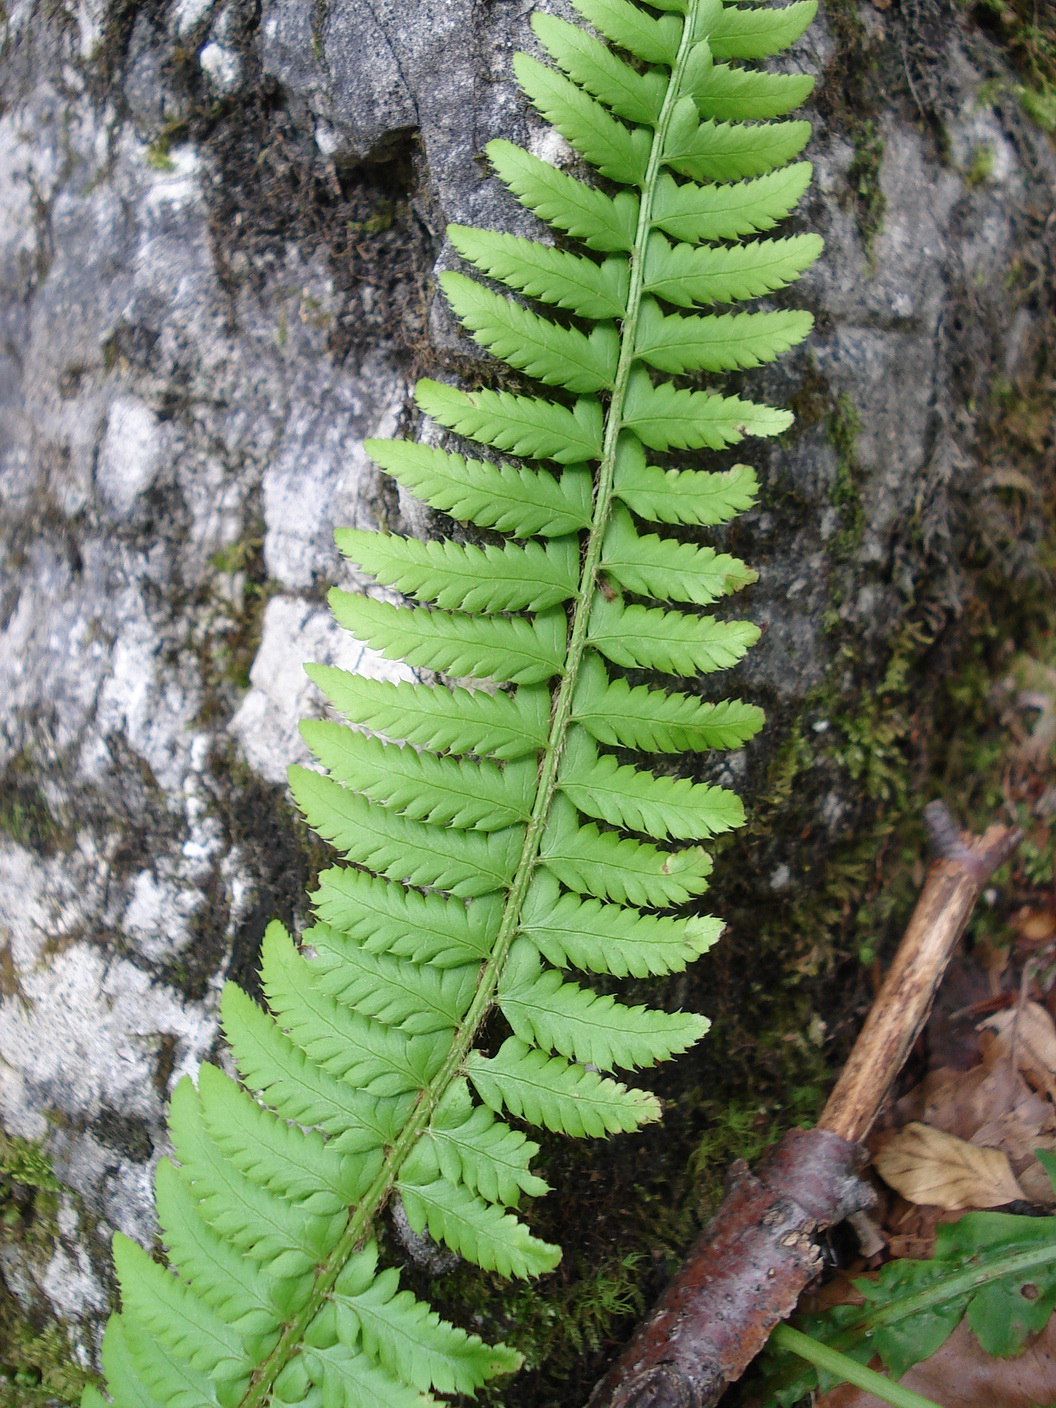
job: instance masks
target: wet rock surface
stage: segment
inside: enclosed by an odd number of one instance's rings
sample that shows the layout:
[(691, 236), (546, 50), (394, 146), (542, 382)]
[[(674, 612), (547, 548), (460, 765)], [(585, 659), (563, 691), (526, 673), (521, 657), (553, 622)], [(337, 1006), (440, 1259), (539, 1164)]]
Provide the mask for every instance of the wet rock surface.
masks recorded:
[[(150, 1165), (164, 1146), (164, 1105), (173, 1083), (216, 1048), (218, 989), (228, 975), (248, 979), (265, 922), (297, 918), (316, 854), (294, 824), (281, 778), (301, 753), (295, 720), (318, 707), (299, 666), (308, 658), (384, 674), (397, 671), (329, 623), (325, 586), (354, 580), (331, 544), (334, 525), (402, 526), (426, 521), (382, 483), (361, 450), (364, 437), (400, 432), (415, 371), (461, 370), (469, 350), (427, 292), (446, 219), (530, 228), (479, 161), (485, 140), (503, 134), (562, 160), (562, 152), (528, 119), (509, 78), (510, 53), (531, 44), (527, 3), (268, 0), (261, 6), (200, 0), (117, 6), (86, 0), (75, 10), (16, 2), (4, 23), (0, 150), (0, 1121), (10, 1134), (43, 1142), (70, 1196), (47, 1257), (3, 1256), (3, 1281), (24, 1305), (62, 1320), (87, 1361), (107, 1302), (106, 1242), (112, 1228), (150, 1237)], [(856, 665), (848, 696), (870, 689), (905, 613), (925, 601), (940, 635), (972, 590), (961, 563), (983, 465), (975, 412), (996, 387), (1029, 377), (1040, 325), (1036, 279), (1054, 190), (1052, 153), (1005, 88), (979, 101), (1001, 62), (981, 37), (945, 10), (849, 11), (842, 3), (788, 61), (821, 74), (813, 149), (818, 179), (798, 218), (826, 236), (827, 256), (789, 295), (817, 313), (817, 336), (755, 389), (799, 409), (798, 431), (757, 456), (768, 492), (730, 537), (762, 574), (742, 608), (769, 628), (736, 684), (786, 721), (850, 648)], [(833, 830), (856, 805), (826, 778)], [(759, 788), (766, 747), (730, 767)]]

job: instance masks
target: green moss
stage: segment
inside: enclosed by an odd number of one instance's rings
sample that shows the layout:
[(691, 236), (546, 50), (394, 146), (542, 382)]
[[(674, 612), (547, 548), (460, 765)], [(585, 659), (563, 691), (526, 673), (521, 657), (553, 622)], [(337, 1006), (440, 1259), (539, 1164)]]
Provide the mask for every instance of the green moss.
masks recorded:
[(859, 236), (871, 268), (874, 244), (883, 224), (885, 201), (879, 178), (884, 148), (879, 122), (884, 96), (876, 45), (862, 21), (856, 0), (826, 0), (825, 15), (836, 47), (824, 70), (817, 94), (818, 107), (850, 140), (855, 151), (847, 171), (847, 200), (854, 211)]
[(829, 498), (839, 517), (839, 526), (829, 545), (830, 553), (837, 561), (851, 557), (860, 544), (864, 533), (866, 520), (859, 485), (860, 472), (857, 455), (857, 438), (861, 423), (851, 397), (841, 392), (826, 420), (827, 435), (836, 453), (836, 471)]
[(970, 158), (964, 172), (965, 179), (969, 186), (973, 187), (984, 184), (993, 173), (995, 161), (995, 149), (991, 143), (981, 143), (974, 147)]
[(1006, 48), (1023, 81), (1013, 88), (1029, 118), (1047, 132), (1056, 132), (1056, 19), (1050, 7), (1040, 7), (1032, 0), (967, 0), (967, 7), (975, 20)]
[(0, 775), (0, 832), (19, 845), (47, 856), (73, 843), (70, 829), (51, 807), (38, 781), (38, 766), (30, 753), (24, 750), (11, 758)]
[[(0, 1408), (49, 1408), (78, 1403), (85, 1385), (96, 1380), (79, 1363), (67, 1336), (59, 1325), (35, 1325), (0, 1277)], [(0, 1249), (16, 1250), (20, 1264), (43, 1266), (50, 1258), (58, 1237), (56, 1219), (60, 1186), (45, 1155), (38, 1145), (0, 1131)]]

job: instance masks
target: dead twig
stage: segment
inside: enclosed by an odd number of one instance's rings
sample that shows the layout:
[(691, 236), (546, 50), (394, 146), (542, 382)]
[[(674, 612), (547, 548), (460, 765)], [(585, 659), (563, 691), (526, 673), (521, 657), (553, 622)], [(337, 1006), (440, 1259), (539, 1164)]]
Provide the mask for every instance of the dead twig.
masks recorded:
[(955, 945), (984, 886), (1021, 840), (1020, 832), (992, 825), (981, 838), (960, 834), (943, 802), (932, 802), (924, 813), (935, 856), (910, 923), (880, 992), (815, 1130), (790, 1130), (757, 1174), (740, 1161), (732, 1167), (723, 1203), (653, 1311), (593, 1393), (588, 1408), (711, 1408), (762, 1348), (775, 1325), (791, 1313), (801, 1292), (822, 1267), (817, 1234), (870, 1204), (873, 1193), (857, 1176), (865, 1158), (861, 1145), (922, 1028)]

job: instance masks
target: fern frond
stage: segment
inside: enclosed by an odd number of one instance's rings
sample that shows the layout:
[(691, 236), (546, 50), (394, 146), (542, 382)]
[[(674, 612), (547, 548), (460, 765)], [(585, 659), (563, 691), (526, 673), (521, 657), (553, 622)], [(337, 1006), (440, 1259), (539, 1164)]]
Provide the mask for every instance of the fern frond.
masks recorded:
[(628, 591), (662, 600), (675, 600), (706, 606), (756, 580), (756, 574), (737, 559), (708, 547), (676, 542), (652, 534), (638, 535), (628, 514), (617, 508), (611, 518), (602, 549), (601, 566), (608, 579)]
[(326, 721), (305, 720), (301, 727), (302, 737), (333, 779), (404, 815), (436, 824), (491, 831), (527, 821), (534, 793), (534, 770), (531, 760), (520, 760), (502, 769), (488, 762), (465, 762), (385, 742)]
[(408, 612), (390, 603), (333, 589), (328, 597), (335, 617), (342, 625), (392, 659), (402, 659), (421, 668), (482, 679), (500, 677), (512, 683), (540, 683), (561, 672), (565, 661), (563, 612), (540, 613), (531, 621), (522, 618), (482, 617), (441, 610)]
[(646, 300), (642, 305), (636, 354), (655, 368), (674, 374), (703, 370), (713, 372), (758, 366), (775, 358), (803, 340), (813, 327), (813, 317), (808, 312), (788, 311), (691, 317), (664, 315), (654, 300)]
[(628, 1132), (660, 1118), (660, 1107), (655, 1095), (635, 1090), (558, 1057), (550, 1057), (516, 1037), (509, 1037), (492, 1059), (472, 1051), (466, 1061), (467, 1074), (481, 1099), (498, 1114), (505, 1110), (534, 1124), (575, 1137), (592, 1136)]
[(587, 676), (582, 676), (573, 703), (574, 716), (599, 742), (654, 752), (673, 753), (735, 748), (754, 737), (764, 722), (760, 708), (740, 701), (704, 702), (687, 695), (639, 686), (632, 687), (623, 679), (608, 680), (604, 667), (596, 662)]
[(312, 900), (320, 917), (337, 930), (362, 944), (367, 951), (388, 954), (441, 968), (481, 962), (491, 952), (501, 924), (501, 899), (489, 893), (465, 903), (452, 901), (436, 894), (425, 894), (354, 869), (340, 868), (324, 871)]
[(676, 240), (696, 243), (707, 240), (733, 240), (746, 235), (769, 230), (791, 213), (809, 185), (813, 170), (809, 162), (800, 162), (764, 176), (725, 185), (700, 185), (690, 182), (676, 183), (666, 172), (659, 175), (653, 206), (653, 223)]
[(820, 237), (808, 234), (732, 246), (708, 246), (673, 245), (658, 231), (651, 238), (646, 250), (645, 290), (681, 307), (691, 308), (699, 304), (723, 303), (760, 297), (784, 287), (799, 277), (819, 256), (822, 246)]
[(612, 198), (564, 173), (555, 169), (539, 158), (503, 140), (495, 140), (487, 144), (486, 151), (496, 172), (523, 204), (542, 219), (574, 238), (581, 239), (588, 248), (604, 252), (623, 252), (633, 250), (639, 215), (639, 200), (629, 192), (621, 191)]
[(460, 688), (442, 688), (375, 680), (329, 666), (307, 665), (306, 673), (341, 713), (353, 723), (370, 725), (379, 734), (436, 752), (469, 753), (506, 760), (533, 755), (546, 745), (550, 695), (545, 689), (522, 688), (514, 693), (491, 693)]
[(573, 967), (588, 972), (640, 977), (680, 971), (714, 945), (723, 925), (718, 919), (703, 917), (680, 919), (645, 914), (625, 906), (613, 905), (561, 891), (555, 879), (543, 872), (536, 875), (526, 897), (520, 933), (532, 941), (546, 959), (558, 967)]
[[(449, 238), (462, 257), (489, 276), (514, 290), (546, 303), (569, 310), (586, 319), (618, 318), (625, 314), (629, 280), (629, 270), (625, 259), (610, 258), (600, 265), (584, 256), (542, 245), (528, 239), (452, 224), (448, 229)], [(575, 526), (584, 527), (589, 520), (589, 511), (581, 524)]]
[(705, 892), (712, 866), (709, 856), (695, 847), (672, 852), (600, 829), (592, 823), (583, 824), (572, 805), (559, 795), (552, 804), (550, 822), (540, 846), (540, 863), (566, 887), (581, 894), (646, 908), (664, 909), (684, 904), (693, 895)]
[(749, 60), (773, 56), (798, 39), (813, 20), (817, 10), (817, 0), (795, 0), (795, 2), (776, 9), (753, 9), (730, 5), (726, 7), (709, 34), (711, 52), (715, 58)]
[(595, 647), (612, 662), (628, 668), (643, 668), (687, 677), (732, 667), (759, 638), (759, 628), (750, 622), (722, 621), (710, 616), (693, 616), (634, 605), (626, 606), (603, 598), (596, 603), (591, 617), (590, 640)]
[(316, 986), (358, 1012), (415, 1035), (457, 1026), (465, 1014), (475, 990), (476, 972), (471, 964), (448, 968), (401, 961), (387, 954), (372, 953), (365, 946), (325, 924), (317, 924), (304, 931), (303, 939), (313, 949), (312, 976)]
[(632, 376), (627, 391), (625, 409), (625, 423), (647, 447), (658, 450), (708, 448), (717, 450), (740, 442), (746, 435), (771, 436), (779, 434), (792, 423), (791, 413), (731, 397), (676, 388), (665, 382), (654, 385), (643, 369)]
[[(396, 684), (311, 665), (309, 675), (348, 723), (310, 719), (302, 733), (324, 772), (292, 768), (289, 788), (310, 825), (344, 854), (309, 896), (316, 916), (296, 945), (281, 924), (269, 925), (262, 948), (262, 1008), (229, 983), (221, 996), (221, 1020), (240, 1080), (208, 1068), (177, 1086), (169, 1112), (174, 1158), (158, 1165), (158, 1208), (168, 1268), (124, 1240), (114, 1245), (124, 1304), (102, 1343), (111, 1408), (425, 1408), (516, 1368), (519, 1356), (443, 1321), (379, 1263), (379, 1223), (387, 1205), (400, 1198), (408, 1221), (481, 1267), (524, 1278), (547, 1273), (560, 1256), (513, 1210), (548, 1187), (530, 1168), (537, 1147), (507, 1116), (574, 1137), (630, 1132), (660, 1116), (657, 1098), (600, 1072), (644, 1068), (685, 1050), (708, 1030), (706, 1017), (627, 1003), (590, 987), (590, 974), (644, 977), (680, 972), (719, 938), (720, 920), (676, 913), (706, 891), (712, 860), (696, 843), (742, 823), (743, 807), (725, 788), (665, 774), (654, 755), (742, 747), (762, 723), (755, 705), (695, 697), (696, 676), (735, 665), (760, 633), (752, 623), (699, 612), (756, 579), (750, 568), (700, 533), (751, 507), (759, 486), (750, 466), (669, 468), (667, 451), (715, 450), (787, 429), (787, 411), (669, 378), (764, 365), (808, 335), (810, 315), (788, 310), (707, 311), (784, 289), (819, 255), (817, 236), (762, 237), (794, 208), (809, 182), (805, 124), (785, 117), (809, 93), (811, 79), (745, 66), (792, 43), (813, 14), (814, 0), (751, 9), (716, 0), (572, 0), (596, 34), (543, 14), (531, 22), (554, 67), (522, 55), (513, 64), (528, 97), (606, 184), (605, 190), (500, 140), (486, 150), (500, 181), (559, 236), (559, 245), (453, 225), (450, 245), (516, 299), (448, 270), (438, 282), (470, 336), (535, 388), (470, 390), (424, 379), (414, 397), (434, 428), (486, 448), (369, 440), (366, 451), (403, 489), (487, 538), (434, 542), (342, 529), (337, 543), (392, 599), (334, 590), (329, 599), (338, 622), (385, 657), (444, 678)], [(629, 668), (683, 678), (683, 692), (622, 677)], [(485, 1020), (498, 1050), (477, 1049)], [(90, 1389), (83, 1408), (107, 1408)]]
[(406, 1290), (399, 1290), (398, 1275), (391, 1269), (378, 1271), (377, 1245), (369, 1244), (350, 1258), (335, 1285), (336, 1329), (342, 1344), (361, 1344), (369, 1356), (391, 1373), (418, 1389), (471, 1394), (496, 1373), (511, 1373), (519, 1366), (522, 1356), (502, 1346), (493, 1347), (446, 1321)]
[(471, 612), (541, 611), (574, 597), (578, 584), (578, 563), (573, 544), (566, 536), (550, 543), (480, 547), (450, 542), (430, 542), (356, 530), (338, 530), (334, 537), (340, 550), (379, 581), (437, 606)]
[(614, 326), (605, 322), (586, 335), (576, 329), (561, 326), (481, 287), (476, 281), (454, 272), (445, 272), (439, 280), (450, 305), (478, 343), (515, 368), (548, 385), (559, 386), (576, 395), (610, 389), (619, 355), (619, 336)]
[(661, 74), (654, 70), (639, 72), (618, 58), (600, 42), (576, 27), (551, 15), (536, 12), (532, 17), (533, 31), (553, 60), (573, 80), (617, 116), (633, 123), (653, 123), (662, 105), (666, 85)]
[(375, 460), (399, 482), (435, 508), (483, 528), (494, 528), (520, 538), (535, 535), (554, 537), (576, 532), (589, 524), (592, 481), (587, 471), (566, 469), (559, 483), (549, 472), (492, 464), (408, 442), (366, 441), (365, 447)]
[(584, 731), (573, 730), (559, 774), (560, 790), (586, 815), (628, 829), (661, 838), (701, 840), (744, 824), (744, 810), (739, 798), (724, 788), (693, 783), (683, 779), (659, 776), (643, 769), (619, 764), (614, 756), (599, 754)]
[(504, 1275), (526, 1278), (553, 1270), (560, 1258), (560, 1249), (535, 1238), (519, 1220), (468, 1190), (441, 1177), (422, 1183), (414, 1183), (409, 1159), (404, 1174), (397, 1184), (409, 1224), (417, 1232), (427, 1230), (431, 1236), (476, 1264)]
[(550, 459), (560, 464), (570, 464), (597, 459), (601, 456), (603, 424), (601, 408), (596, 400), (581, 398), (570, 408), (540, 399), (484, 390), (470, 394), (426, 379), (417, 384), (415, 395), (419, 407), (439, 424), (477, 442), (532, 459)]
[(670, 1013), (639, 1006), (631, 1007), (562, 979), (557, 971), (542, 969), (533, 945), (522, 943), (514, 945), (497, 1000), (515, 1034), (527, 1043), (555, 1051), (571, 1059), (606, 1070), (642, 1068), (686, 1050), (704, 1035), (711, 1023), (695, 1014)]

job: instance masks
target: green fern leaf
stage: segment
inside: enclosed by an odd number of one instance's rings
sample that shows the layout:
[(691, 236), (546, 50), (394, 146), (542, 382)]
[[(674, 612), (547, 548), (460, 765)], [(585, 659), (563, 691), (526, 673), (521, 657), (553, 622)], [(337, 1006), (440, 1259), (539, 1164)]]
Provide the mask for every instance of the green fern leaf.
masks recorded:
[(630, 1007), (607, 995), (599, 994), (565, 981), (556, 970), (542, 970), (532, 944), (515, 944), (499, 992), (499, 1004), (515, 1034), (527, 1043), (555, 1051), (569, 1058), (605, 1070), (642, 1068), (686, 1050), (705, 1034), (711, 1023), (695, 1014), (662, 1012), (641, 1006)]
[(619, 354), (619, 335), (612, 324), (602, 324), (586, 335), (573, 328), (563, 327), (481, 287), (479, 283), (458, 273), (446, 272), (439, 281), (451, 306), (477, 342), (513, 367), (548, 385), (559, 386), (579, 395), (611, 388)]
[(502, 1345), (492, 1347), (446, 1321), (404, 1289), (399, 1291), (399, 1277), (393, 1269), (378, 1271), (377, 1245), (369, 1244), (350, 1258), (336, 1283), (337, 1332), (342, 1344), (361, 1344), (368, 1355), (388, 1371), (418, 1389), (471, 1394), (493, 1375), (512, 1373), (520, 1364), (522, 1356)]
[(196, 1197), (203, 1218), (243, 1254), (266, 1267), (271, 1278), (298, 1283), (332, 1247), (340, 1235), (343, 1217), (314, 1215), (261, 1188), (231, 1167), (206, 1130), (196, 1091), (186, 1077), (175, 1089), (170, 1106), (170, 1129), (182, 1177)]
[(666, 382), (654, 386), (643, 370), (632, 375), (627, 391), (624, 422), (646, 446), (656, 450), (707, 448), (718, 449), (740, 442), (746, 435), (773, 436), (787, 429), (792, 420), (791, 413), (731, 397), (676, 388)]
[(586, 733), (575, 729), (571, 734), (559, 775), (559, 787), (582, 813), (611, 824), (657, 837), (690, 840), (704, 839), (744, 824), (744, 810), (739, 798), (724, 788), (692, 783), (685, 779), (658, 776), (643, 769), (619, 764), (613, 755), (599, 755)]
[(237, 1169), (254, 1182), (311, 1213), (327, 1216), (344, 1208), (364, 1192), (356, 1165), (334, 1151), (318, 1133), (291, 1126), (260, 1106), (219, 1069), (204, 1065), (200, 1071), (198, 1087), (204, 1126), (219, 1149)]
[(549, 715), (550, 695), (545, 689), (520, 688), (516, 693), (497, 693), (379, 681), (328, 666), (308, 665), (305, 672), (347, 719), (358, 724), (369, 724), (377, 733), (437, 752), (470, 753), (507, 760), (534, 754), (545, 746)]
[(710, 47), (715, 58), (748, 60), (768, 57), (778, 53), (799, 38), (815, 17), (818, 0), (796, 0), (779, 9), (751, 9), (731, 5), (726, 7), (721, 17), (709, 34)]
[(522, 1192), (538, 1197), (549, 1190), (549, 1185), (530, 1171), (530, 1160), (539, 1148), (522, 1133), (497, 1121), (486, 1107), (474, 1105), (465, 1082), (461, 1079), (454, 1082), (439, 1105), (423, 1145), (428, 1144), (433, 1150), (436, 1170), (453, 1183), (462, 1183), (488, 1201), (516, 1207)]
[(224, 1386), (211, 1384), (205, 1374), (191, 1368), (151, 1331), (146, 1329), (131, 1314), (124, 1317), (123, 1338), (130, 1369), (137, 1375), (152, 1401), (168, 1408), (216, 1408), (228, 1408), (228, 1395), (222, 1392)]
[(746, 621), (720, 621), (708, 616), (693, 616), (634, 605), (623, 607), (619, 602), (602, 599), (595, 604), (589, 628), (589, 638), (598, 650), (614, 663), (629, 668), (644, 668), (687, 677), (730, 667), (737, 662), (759, 638), (759, 628)]
[(376, 801), (414, 819), (464, 829), (497, 830), (528, 820), (534, 793), (535, 769), (531, 760), (517, 761), (502, 769), (487, 762), (463, 762), (393, 745), (326, 721), (305, 720), (300, 731), (311, 750), (335, 780)]
[(782, 116), (798, 107), (808, 99), (814, 87), (813, 76), (798, 74), (774, 74), (720, 64), (713, 66), (705, 79), (691, 92), (701, 117), (729, 120), (761, 120)]
[[(625, 314), (630, 272), (624, 259), (610, 258), (600, 265), (585, 257), (539, 244), (533, 240), (452, 224), (448, 229), (448, 237), (462, 257), (486, 274), (516, 291), (591, 319), (618, 318)], [(564, 531), (572, 531), (589, 523), (589, 511), (583, 521)]]
[(158, 1218), (165, 1229), (165, 1242), (169, 1263), (187, 1284), (193, 1283), (195, 1294), (224, 1321), (246, 1338), (247, 1348), (254, 1348), (258, 1354), (270, 1347), (282, 1317), (270, 1299), (268, 1277), (253, 1266), (201, 1219), (196, 1200), (170, 1160), (162, 1159), (157, 1166), (156, 1181)]
[[(704, 306), (762, 297), (796, 280), (821, 250), (814, 235), (732, 242), (774, 228), (804, 194), (809, 163), (777, 168), (803, 147), (807, 125), (782, 119), (810, 88), (810, 78), (742, 66), (792, 43), (813, 11), (813, 0), (771, 12), (703, 0), (574, 0), (586, 20), (621, 51), (553, 16), (535, 16), (532, 26), (557, 69), (521, 55), (514, 65), (531, 100), (608, 183), (604, 191), (502, 141), (487, 147), (494, 169), (520, 202), (578, 248), (453, 226), (451, 246), (526, 304), (449, 271), (439, 281), (469, 334), (511, 368), (535, 380), (539, 393), (418, 383), (416, 402), (433, 427), (487, 447), (473, 459), (448, 446), (368, 441), (368, 453), (408, 493), (488, 537), (436, 542), (342, 530), (340, 548), (400, 601), (334, 591), (333, 613), (366, 647), (444, 679), (396, 684), (315, 666), (308, 673), (353, 727), (315, 718), (303, 732), (326, 774), (292, 769), (290, 789), (311, 825), (347, 858), (320, 876), (300, 951), (280, 924), (268, 927), (261, 964), (267, 1011), (228, 984), (220, 1011), (241, 1083), (210, 1069), (176, 1089), (170, 1116), (175, 1161), (159, 1165), (158, 1206), (169, 1270), (124, 1242), (117, 1245), (125, 1308), (106, 1333), (102, 1355), (114, 1408), (423, 1408), (515, 1368), (518, 1356), (445, 1323), (378, 1264), (378, 1226), (387, 1204), (400, 1196), (410, 1222), (484, 1267), (523, 1277), (546, 1273), (559, 1256), (510, 1211), (547, 1186), (530, 1168), (537, 1147), (505, 1115), (578, 1137), (632, 1130), (660, 1115), (657, 1099), (599, 1073), (666, 1060), (705, 1033), (706, 1017), (626, 1005), (561, 971), (640, 976), (678, 972), (716, 942), (720, 921), (665, 913), (705, 892), (712, 862), (694, 843), (742, 822), (741, 803), (724, 789), (664, 774), (641, 755), (741, 747), (762, 722), (755, 706), (630, 683), (619, 669), (647, 669), (688, 679), (738, 662), (758, 629), (695, 612), (755, 579), (753, 571), (699, 534), (751, 506), (758, 487), (753, 469), (669, 469), (665, 451), (715, 449), (786, 429), (788, 412), (731, 396), (673, 386), (668, 377), (763, 365), (807, 335), (810, 316), (788, 310), (701, 315)], [(490, 1012), (514, 1030), (493, 1056), (474, 1048)], [(695, 530), (683, 538), (640, 530), (643, 521)]]
[(561, 673), (564, 664), (565, 624), (564, 612), (539, 613), (533, 620), (480, 617), (445, 611), (409, 611), (390, 603), (333, 589), (328, 596), (336, 620), (359, 638), (378, 648), (390, 659), (403, 659), (421, 668), (484, 679), (496, 678), (513, 683), (538, 683)]
[(517, 537), (539, 536), (552, 537), (574, 532), (589, 525), (592, 482), (586, 470), (566, 469), (559, 482), (547, 472), (471, 460), (412, 442), (367, 441), (363, 443), (367, 452), (400, 483), (435, 508), (483, 528), (494, 528)]
[(700, 548), (688, 543), (679, 543), (653, 535), (638, 535), (629, 514), (617, 509), (612, 516), (603, 545), (601, 566), (607, 577), (625, 590), (663, 600), (676, 600), (706, 605), (756, 580), (758, 575), (737, 559), (708, 547)]
[(601, 743), (664, 753), (734, 748), (754, 737), (765, 721), (761, 709), (737, 700), (707, 703), (687, 695), (634, 686), (621, 679), (609, 681), (603, 666), (596, 661), (588, 662), (581, 673), (573, 705), (573, 716)]
[[(108, 1323), (102, 1346), (102, 1364), (112, 1402), (119, 1408), (162, 1408), (162, 1403), (147, 1387), (133, 1365), (126, 1336), (126, 1321), (121, 1317), (113, 1316)], [(209, 1387), (200, 1401), (200, 1405), (211, 1405), (217, 1402)], [(82, 1401), (82, 1408), (95, 1408), (89, 1394)]]
[(261, 981), (271, 1010), (295, 1044), (332, 1074), (369, 1093), (390, 1097), (426, 1087), (442, 1061), (447, 1045), (444, 1031), (412, 1036), (344, 1006), (316, 987), (311, 980), (311, 966), (298, 956), (285, 930), (277, 923), (270, 924), (262, 944)]
[(639, 127), (629, 129), (567, 79), (524, 54), (515, 55), (513, 65), (519, 84), (543, 117), (555, 127), (577, 151), (604, 176), (619, 183), (638, 185), (644, 176), (651, 144), (647, 132)]
[(639, 911), (561, 892), (554, 878), (542, 872), (534, 877), (526, 898), (520, 932), (534, 944), (548, 961), (559, 967), (573, 967), (590, 972), (639, 977), (679, 972), (713, 946), (722, 931), (722, 921), (708, 917), (679, 919), (643, 914)]
[(497, 1271), (504, 1275), (524, 1278), (541, 1275), (554, 1269), (560, 1257), (560, 1249), (532, 1236), (528, 1229), (513, 1216), (442, 1177), (419, 1185), (404, 1178), (397, 1183), (409, 1224), (417, 1233), (427, 1229), (432, 1237), (484, 1269)]
[(648, 1092), (635, 1090), (558, 1057), (550, 1057), (516, 1037), (510, 1037), (491, 1059), (472, 1051), (467, 1059), (466, 1072), (482, 1100), (498, 1114), (504, 1109), (535, 1124), (575, 1137), (596, 1136), (630, 1131), (660, 1118), (660, 1103)]
[(655, 522), (696, 526), (710, 526), (723, 523), (754, 504), (757, 496), (757, 477), (753, 468), (739, 463), (726, 471), (668, 470), (646, 465), (642, 454), (639, 465), (627, 465), (616, 487), (616, 494), (630, 509), (641, 517)]
[(645, 289), (678, 306), (691, 308), (699, 304), (722, 303), (759, 297), (784, 287), (799, 277), (817, 259), (822, 247), (820, 237), (813, 235), (792, 236), (784, 239), (756, 241), (742, 246), (697, 248), (685, 245), (671, 245), (660, 233), (654, 233), (648, 244), (645, 265)]
[(321, 775), (296, 767), (290, 771), (290, 789), (311, 826), (343, 851), (347, 858), (393, 880), (416, 885), (443, 888), (465, 899), (506, 887), (520, 854), (519, 828), (508, 828), (500, 832), (450, 832), (373, 807), (368, 801)]
[(540, 859), (545, 868), (568, 888), (577, 893), (642, 907), (662, 909), (684, 904), (692, 895), (704, 892), (712, 868), (710, 858), (696, 847), (671, 852), (580, 822), (571, 804), (559, 797), (554, 800), (549, 825), (540, 846)]
[(387, 954), (372, 953), (356, 941), (325, 924), (315, 924), (304, 932), (304, 940), (314, 952), (311, 964), (314, 986), (363, 1014), (414, 1035), (458, 1027), (476, 989), (476, 967), (468, 963), (454, 969), (401, 961)]
[(656, 119), (662, 105), (666, 84), (660, 73), (655, 71), (638, 72), (619, 59), (601, 43), (574, 26), (553, 16), (535, 12), (531, 22), (534, 33), (555, 62), (574, 81), (619, 117), (630, 122), (652, 124)]
[(542, 160), (503, 140), (492, 140), (485, 149), (496, 172), (521, 202), (544, 220), (598, 252), (625, 252), (634, 248), (639, 209), (638, 198), (625, 190), (611, 197), (552, 167)]
[(466, 437), (521, 456), (538, 459), (548, 458), (564, 465), (600, 458), (603, 425), (601, 408), (596, 401), (580, 398), (571, 409), (544, 400), (501, 392), (483, 391), (469, 394), (424, 378), (418, 382), (414, 396), (420, 408), (434, 420)]
[(252, 1367), (238, 1333), (211, 1312), (187, 1286), (149, 1258), (140, 1246), (118, 1231), (113, 1242), (114, 1266), (122, 1286), (123, 1298), (128, 1316), (169, 1350), (174, 1358), (216, 1383), (249, 1377)]
[(319, 917), (371, 952), (385, 953), (442, 969), (482, 961), (491, 953), (501, 923), (502, 905), (496, 894), (486, 894), (465, 904), (433, 894), (424, 894), (356, 870), (339, 868), (323, 872), (313, 902)]
[(645, 300), (640, 314), (636, 355), (657, 369), (676, 374), (699, 370), (718, 371), (757, 366), (770, 361), (800, 342), (808, 335), (813, 325), (812, 314), (795, 311), (722, 315), (692, 318), (663, 314), (654, 300)]
[(578, 584), (578, 562), (574, 542), (567, 537), (544, 545), (532, 542), (522, 545), (478, 546), (449, 542), (431, 542), (357, 530), (338, 530), (334, 537), (340, 550), (376, 579), (405, 593), (440, 606), (472, 612), (541, 611), (574, 597)]
[[(313, 1345), (309, 1340), (303, 1352), (313, 1379), (322, 1384), (322, 1408), (409, 1408), (439, 1408), (438, 1400), (409, 1386), (361, 1352), (336, 1342), (321, 1346)], [(287, 1397), (286, 1403), (298, 1401)]]
[(573, 0), (575, 8), (588, 22), (613, 43), (646, 62), (669, 65), (677, 59), (683, 26), (674, 18), (655, 19), (626, 0)]
[(748, 234), (770, 230), (793, 210), (809, 185), (813, 170), (809, 162), (800, 162), (756, 179), (723, 185), (698, 185), (692, 182), (678, 183), (665, 173), (660, 174), (654, 198), (653, 223), (676, 240), (694, 243), (701, 241), (733, 240)]
[(800, 153), (810, 137), (810, 124), (805, 122), (766, 123), (755, 126), (731, 123), (708, 122), (698, 125), (696, 119), (697, 105), (689, 97), (685, 101), (692, 107), (692, 117), (681, 132), (672, 134), (671, 143), (664, 153), (664, 163), (680, 174), (698, 181), (735, 181), (764, 175), (783, 165)]

